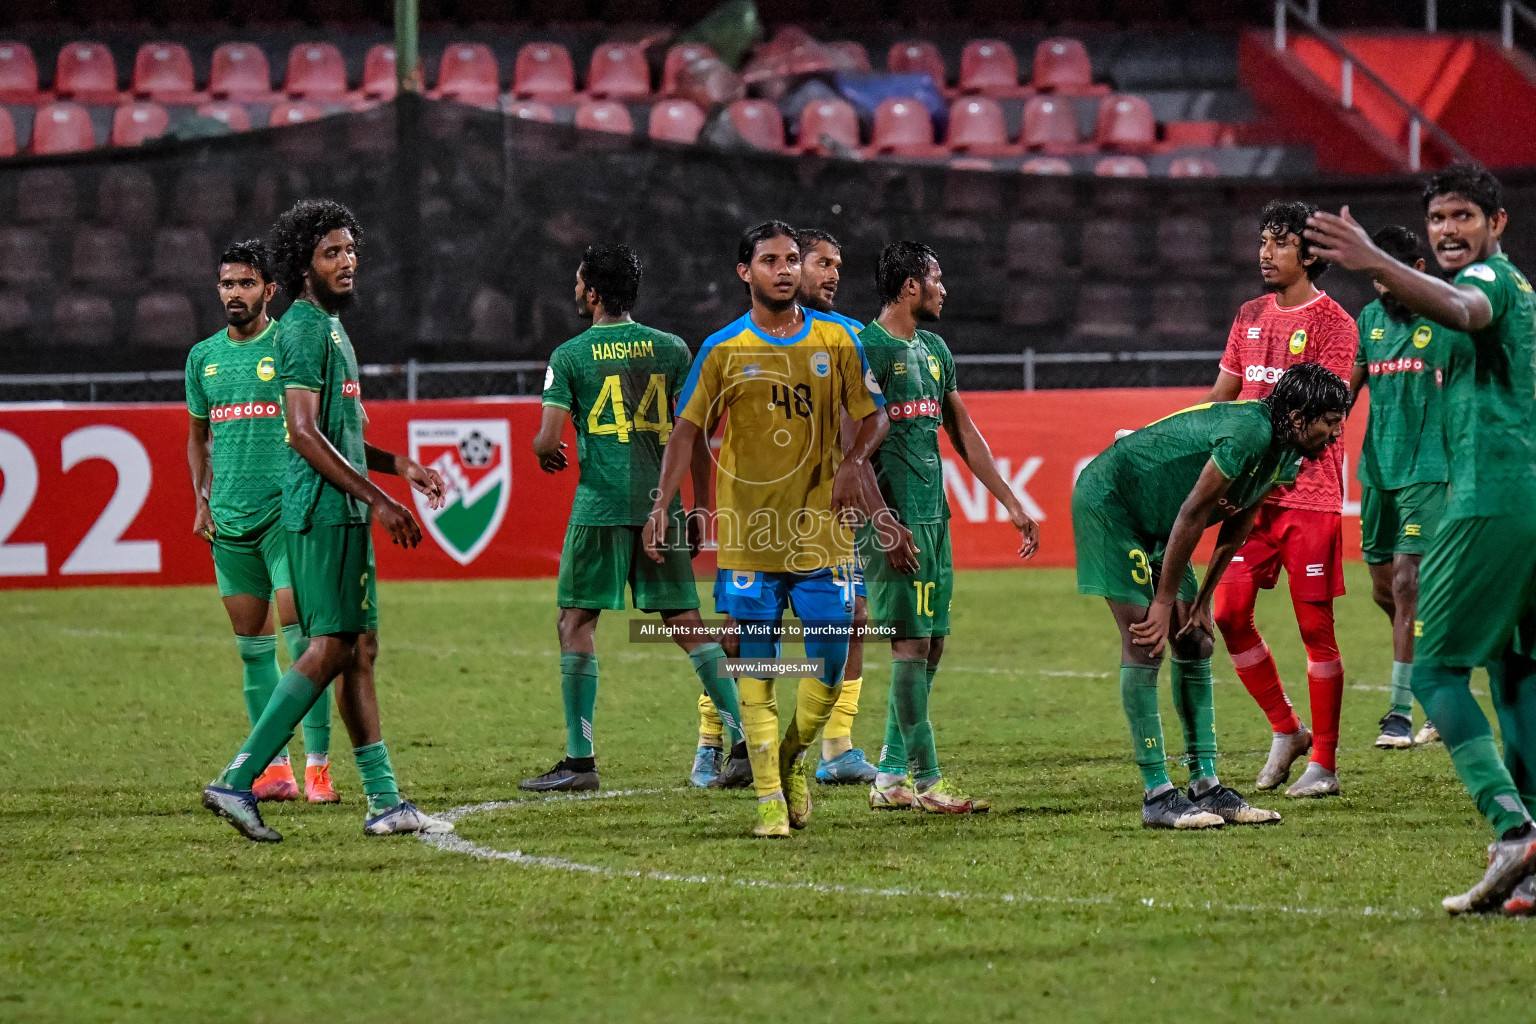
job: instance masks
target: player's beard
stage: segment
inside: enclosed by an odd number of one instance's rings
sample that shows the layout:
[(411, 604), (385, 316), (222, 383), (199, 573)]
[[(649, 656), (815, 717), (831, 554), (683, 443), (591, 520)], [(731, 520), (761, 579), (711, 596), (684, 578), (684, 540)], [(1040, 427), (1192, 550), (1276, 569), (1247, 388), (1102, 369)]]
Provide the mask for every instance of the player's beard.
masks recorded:
[(824, 299), (819, 288), (812, 292), (799, 294), (798, 301), (803, 306), (819, 312), (826, 313), (833, 312), (833, 303)]
[(253, 322), (261, 316), (264, 310), (265, 302), (259, 302), (237, 313), (230, 311), (226, 306), (226, 316), (229, 326), (243, 328)]
[(755, 303), (762, 306), (770, 313), (779, 314), (786, 312), (794, 306), (798, 300), (798, 295), (794, 295), (787, 299), (780, 299), (753, 288), (753, 295)]
[(929, 299), (931, 292), (925, 285), (923, 296), (923, 301), (913, 312), (914, 321), (923, 322), (933, 322), (940, 319), (941, 311), (932, 311)]
[(347, 310), (353, 303), (356, 292), (356, 286), (346, 292), (333, 292), (319, 275), (311, 275), (310, 280), (311, 286), (317, 298), (325, 310), (333, 315), (339, 315)]

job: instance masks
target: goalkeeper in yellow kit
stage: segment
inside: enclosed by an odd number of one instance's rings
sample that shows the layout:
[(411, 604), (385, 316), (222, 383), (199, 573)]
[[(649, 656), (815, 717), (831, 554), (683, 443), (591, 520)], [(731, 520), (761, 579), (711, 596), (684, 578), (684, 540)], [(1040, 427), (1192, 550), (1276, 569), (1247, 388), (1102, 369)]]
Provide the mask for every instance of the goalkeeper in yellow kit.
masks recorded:
[[(779, 838), (808, 823), (811, 806), (806, 750), (826, 722), (839, 695), (851, 627), (851, 594), (838, 575), (853, 564), (853, 537), (839, 514), (863, 505), (859, 473), (888, 430), (881, 397), (858, 342), (846, 324), (801, 306), (796, 300), (801, 274), (800, 252), (791, 227), (772, 220), (748, 230), (741, 238), (737, 271), (751, 295), (752, 310), (712, 336), (703, 345), (678, 396), (674, 433), (662, 462), (659, 486), (643, 538), (648, 555), (660, 562), (666, 540), (666, 511), (689, 469), (689, 454), (698, 431), (709, 433), (726, 417), (716, 482), (718, 569), (715, 591), (716, 610), (737, 620), (742, 658), (773, 658), (779, 654), (782, 614), (790, 607), (807, 628), (806, 657), (822, 661), (819, 676), (800, 679), (795, 713), (781, 742), (772, 678), (739, 678), (740, 712), (760, 808), (754, 835)], [(847, 455), (842, 454), (840, 418), (844, 409), (857, 424)]]

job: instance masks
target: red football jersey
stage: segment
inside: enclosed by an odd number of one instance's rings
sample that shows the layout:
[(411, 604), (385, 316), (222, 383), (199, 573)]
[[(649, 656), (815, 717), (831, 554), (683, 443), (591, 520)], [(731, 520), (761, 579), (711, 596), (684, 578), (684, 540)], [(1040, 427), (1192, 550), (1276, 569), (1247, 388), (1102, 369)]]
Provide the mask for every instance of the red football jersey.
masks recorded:
[[(1266, 398), (1283, 372), (1295, 364), (1318, 362), (1348, 383), (1359, 343), (1356, 324), (1346, 311), (1323, 292), (1300, 307), (1282, 308), (1273, 293), (1243, 304), (1234, 322), (1219, 369), (1242, 380), (1240, 399)], [(1329, 448), (1320, 459), (1304, 463), (1295, 485), (1277, 491), (1268, 501), (1286, 507), (1340, 513), (1343, 506), (1343, 449), (1337, 444)]]

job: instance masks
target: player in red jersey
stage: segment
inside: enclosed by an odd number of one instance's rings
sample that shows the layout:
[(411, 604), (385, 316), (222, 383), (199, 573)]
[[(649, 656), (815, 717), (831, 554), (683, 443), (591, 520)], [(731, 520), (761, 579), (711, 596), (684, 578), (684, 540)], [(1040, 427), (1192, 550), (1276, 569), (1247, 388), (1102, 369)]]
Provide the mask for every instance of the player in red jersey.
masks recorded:
[[(1334, 635), (1333, 599), (1344, 594), (1342, 527), (1343, 483), (1341, 446), (1333, 446), (1319, 459), (1305, 463), (1295, 486), (1275, 491), (1262, 508), (1257, 523), (1217, 588), (1214, 613), (1236, 671), (1271, 723), (1274, 741), (1256, 787), (1270, 790), (1288, 781), (1292, 763), (1311, 747), (1311, 759), (1302, 777), (1285, 791), (1287, 797), (1320, 797), (1340, 793), (1335, 767), (1344, 672)], [(1285, 370), (1299, 363), (1316, 362), (1347, 380), (1358, 346), (1357, 326), (1345, 310), (1314, 285), (1329, 265), (1311, 252), (1303, 233), (1314, 206), (1297, 201), (1272, 201), (1261, 211), (1260, 269), (1268, 294), (1243, 304), (1235, 320), (1209, 401), (1264, 398)], [(1275, 586), (1281, 568), (1285, 569), (1303, 643), (1307, 651), (1312, 730), (1295, 716), (1272, 656), (1253, 619), (1257, 591)]]

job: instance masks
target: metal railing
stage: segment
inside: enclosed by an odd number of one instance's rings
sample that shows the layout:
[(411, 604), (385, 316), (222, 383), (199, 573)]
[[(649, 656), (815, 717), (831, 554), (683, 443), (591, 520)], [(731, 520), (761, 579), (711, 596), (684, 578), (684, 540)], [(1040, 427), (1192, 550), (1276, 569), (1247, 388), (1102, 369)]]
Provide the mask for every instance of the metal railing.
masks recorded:
[[(423, 399), (423, 391), (437, 392), (424, 397), (483, 397), (508, 393), (491, 385), (493, 378), (502, 377), (515, 384), (514, 395), (533, 395), (542, 391), (544, 360), (429, 363), (411, 360), (398, 364), (364, 364), (359, 367), (360, 376), (381, 383), (389, 380), (396, 386), (383, 388), (385, 395), (392, 394), (413, 402)], [(86, 401), (175, 401), (181, 397), (182, 370), (122, 372), (18, 374), (0, 375), (0, 401), (73, 400), (58, 395), (57, 389), (72, 389)], [(1222, 356), (1221, 350), (1199, 351), (1041, 352), (1029, 346), (1016, 353), (957, 354), (954, 361), (961, 366), (1018, 366), (1020, 387), (1035, 391), (1040, 367), (1134, 363), (1155, 364), (1189, 362), (1215, 363)], [(459, 388), (423, 387), (424, 380), (461, 375), (475, 378)], [(161, 385), (150, 389), (151, 398), (136, 396), (128, 400), (105, 393), (115, 386), (120, 393), (135, 385)]]
[[(1416, 106), (1402, 96), (1347, 48), (1340, 39), (1318, 22), (1316, 2), (1304, 9), (1292, 0), (1274, 0), (1274, 49), (1284, 51), (1287, 47), (1287, 19), (1294, 16), (1320, 42), (1341, 60), (1341, 107), (1347, 110), (1354, 108), (1353, 77), (1357, 71), (1408, 117), (1407, 161), (1411, 172), (1422, 170), (1422, 136), (1425, 129), (1459, 161), (1472, 161), (1472, 155), (1448, 133)], [(1426, 24), (1434, 17), (1430, 10), (1426, 15)]]

